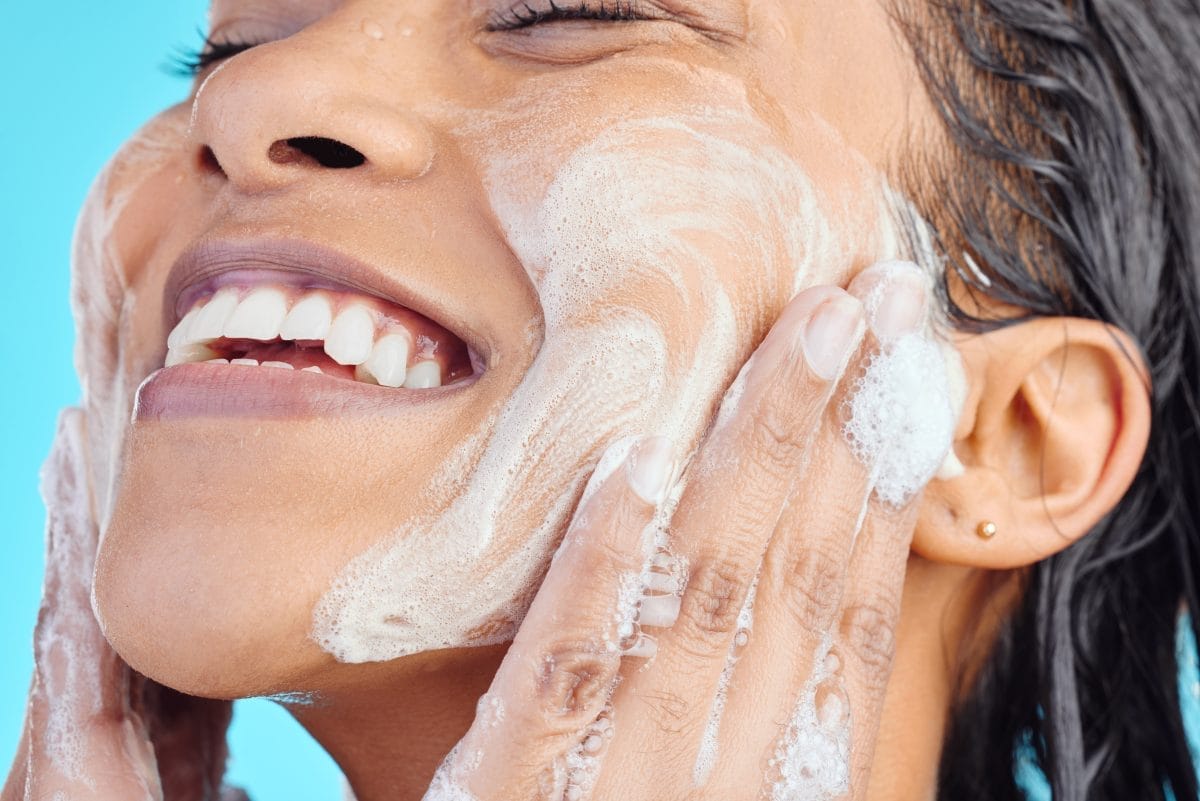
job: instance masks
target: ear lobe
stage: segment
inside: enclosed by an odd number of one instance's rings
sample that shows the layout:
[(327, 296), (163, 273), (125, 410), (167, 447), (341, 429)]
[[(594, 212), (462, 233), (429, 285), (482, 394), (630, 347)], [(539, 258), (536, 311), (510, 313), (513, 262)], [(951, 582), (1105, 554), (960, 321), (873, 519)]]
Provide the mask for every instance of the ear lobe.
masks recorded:
[[(1139, 470), (1148, 438), (1151, 418), (1147, 375), (1138, 349), (1123, 332), (1098, 321), (1075, 318), (1041, 318), (958, 340), (970, 390), (956, 436), (955, 450), (965, 469), (953, 479), (933, 481), (926, 490), (913, 547), (923, 557), (942, 562), (998, 569), (1025, 566), (1054, 554), (1086, 534), (1120, 499)], [(995, 522), (997, 535), (986, 539), (976, 534), (979, 523)]]

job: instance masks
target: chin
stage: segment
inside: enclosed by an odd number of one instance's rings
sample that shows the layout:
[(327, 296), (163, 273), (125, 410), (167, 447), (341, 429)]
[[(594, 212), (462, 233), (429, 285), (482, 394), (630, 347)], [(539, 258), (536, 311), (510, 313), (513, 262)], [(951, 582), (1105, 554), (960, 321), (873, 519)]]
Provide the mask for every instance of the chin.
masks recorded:
[[(273, 693), (272, 686), (278, 678), (272, 668), (270, 656), (275, 649), (265, 650), (266, 643), (247, 636), (245, 623), (213, 607), (189, 609), (162, 581), (131, 582), (125, 571), (106, 560), (98, 567), (94, 596), (94, 604), (105, 636), (121, 658), (136, 671), (161, 684), (187, 694), (209, 698), (228, 699)], [(264, 656), (254, 660), (255, 651)]]
[[(131, 430), (109, 520), (101, 539), (94, 580), (94, 606), (106, 638), (131, 667), (159, 683), (188, 694), (216, 698), (236, 698), (295, 690), (333, 661), (309, 639), (312, 608), (335, 571), (359, 545), (371, 515), (361, 511), (356, 519), (334, 501), (339, 496), (312, 492), (313, 476), (295, 474), (283, 465), (304, 463), (309, 455), (294, 446), (256, 447), (239, 455), (233, 448), (248, 435), (236, 425), (223, 439), (214, 425), (160, 426), (135, 424)], [(354, 519), (357, 531), (346, 531), (347, 519)]]
[[(230, 581), (225, 559), (186, 547), (198, 534), (194, 527), (160, 525), (152, 515), (135, 519), (119, 513), (107, 531), (97, 559), (94, 587), (94, 606), (104, 634), (116, 651), (133, 669), (166, 686), (191, 695), (227, 699), (280, 692), (290, 677), (305, 672), (306, 643), (303, 624), (286, 595), (239, 581)], [(235, 529), (232, 520), (226, 530), (204, 532), (208, 536), (236, 538), (248, 532)]]

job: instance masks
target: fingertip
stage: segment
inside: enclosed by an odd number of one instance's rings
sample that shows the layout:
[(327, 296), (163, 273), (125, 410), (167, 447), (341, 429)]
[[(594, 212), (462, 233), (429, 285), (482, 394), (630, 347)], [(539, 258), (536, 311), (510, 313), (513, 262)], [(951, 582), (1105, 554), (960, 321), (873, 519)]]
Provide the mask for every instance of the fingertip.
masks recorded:
[(578, 510), (586, 509), (602, 487), (616, 471), (628, 462), (631, 454), (636, 448), (639, 442), (639, 438), (635, 436), (625, 436), (608, 445), (594, 467), (577, 505)]
[(811, 370), (821, 378), (831, 381), (841, 374), (850, 358), (859, 345), (866, 330), (863, 304), (856, 298), (844, 292), (829, 298), (812, 313), (804, 327), (802, 335), (803, 352)]
[(877, 263), (863, 270), (850, 283), (849, 292), (860, 299), (866, 309), (868, 323), (877, 339), (885, 343), (923, 328), (926, 321), (932, 289), (931, 278), (927, 271), (911, 261), (892, 260)]
[(848, 295), (847, 291), (835, 285), (822, 284), (808, 287), (795, 294), (786, 306), (780, 317), (781, 322), (789, 321), (798, 326), (802, 326), (818, 307), (832, 299)]
[(675, 470), (675, 449), (671, 440), (663, 435), (647, 437), (639, 441), (626, 460), (627, 476), (630, 487), (643, 501), (657, 508), (663, 503), (670, 487)]

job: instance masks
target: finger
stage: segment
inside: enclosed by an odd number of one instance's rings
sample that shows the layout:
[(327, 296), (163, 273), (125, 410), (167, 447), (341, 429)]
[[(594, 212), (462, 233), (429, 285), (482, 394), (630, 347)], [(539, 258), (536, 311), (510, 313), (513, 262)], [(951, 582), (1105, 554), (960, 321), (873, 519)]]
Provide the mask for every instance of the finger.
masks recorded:
[(68, 409), (61, 415), (54, 445), (43, 469), (42, 488), (47, 510), (47, 548), (44, 593), (35, 632), (35, 672), (27, 719), (29, 746), (26, 790), (27, 798), (116, 799), (161, 799), (154, 754), (141, 719), (129, 710), (129, 670), (106, 643), (89, 604), (97, 538), (88, 479), (84, 417), (79, 409)]
[[(754, 760), (774, 758), (781, 734), (792, 722), (797, 702), (814, 673), (821, 670), (835, 640), (854, 539), (864, 519), (864, 507), (871, 491), (871, 471), (855, 456), (841, 433), (840, 395), (836, 395), (825, 413), (814, 455), (783, 515), (763, 560), (753, 606), (747, 609), (726, 660), (730, 670), (724, 681), (725, 709), (714, 709), (706, 723), (706, 735), (695, 762), (694, 781), (719, 793), (746, 783), (746, 759), (729, 758), (731, 754), (750, 754)], [(865, 343), (847, 373), (869, 356), (873, 343)]]
[(838, 716), (837, 711), (848, 718), (850, 739), (850, 785), (854, 799), (866, 799), (870, 772), (888, 682), (894, 663), (902, 593), (912, 537), (919, 509), (917, 500), (899, 508), (873, 495), (861, 530), (855, 542), (847, 583), (836, 648), (841, 664), (841, 679), (846, 698), (837, 700), (837, 709), (828, 711), (824, 718), (832, 724)]
[(863, 333), (862, 304), (838, 288), (821, 286), (802, 293), (789, 304), (742, 374), (739, 404), (726, 403), (688, 478), (688, 484), (671, 524), (671, 545), (688, 560), (689, 576), (677, 625), (660, 636), (657, 660), (623, 681), (616, 700), (643, 712), (626, 741), (627, 729), (619, 733), (612, 753), (626, 766), (662, 757), (636, 748), (639, 743), (661, 743), (662, 748), (676, 752), (672, 760), (686, 770), (671, 778), (691, 786), (693, 761), (715, 705), (720, 704), (721, 685), (742, 612), (768, 542), (796, 480), (808, 462), (833, 383)]
[[(746, 759), (731, 759), (729, 754), (749, 754), (755, 760), (773, 758), (781, 734), (788, 726), (805, 682), (823, 663), (836, 627), (855, 534), (863, 518), (864, 505), (871, 490), (871, 470), (854, 453), (842, 432), (843, 409), (852, 380), (843, 379), (823, 412), (812, 454), (781, 514), (761, 566), (754, 605), (744, 611), (739, 632), (727, 656), (727, 669), (720, 687), (723, 705), (711, 711), (693, 773), (694, 782), (719, 795), (745, 783), (748, 778)], [(857, 376), (879, 345), (869, 332), (843, 372), (845, 376)]]
[[(767, 783), (786, 793), (839, 795), (865, 786), (853, 770), (868, 764), (890, 665), (905, 565), (915, 517), (895, 514), (897, 494), (909, 495), (929, 478), (937, 464), (923, 466), (894, 458), (896, 452), (908, 459), (922, 450), (906, 440), (911, 422), (921, 419), (895, 397), (897, 391), (914, 393), (893, 375), (894, 361), (911, 353), (907, 339), (924, 331), (929, 282), (917, 268), (883, 264), (864, 272), (850, 290), (864, 294), (871, 331), (825, 419), (821, 468), (814, 464), (785, 513), (765, 559), (756, 612), (758, 628), (738, 668), (751, 676), (776, 676), (755, 694), (731, 692), (730, 713), (750, 728), (736, 734), (741, 742), (783, 728), (783, 737), (754, 745), (773, 760)], [(880, 418), (867, 420), (864, 409)]]
[[(717, 423), (689, 471), (688, 484), (671, 523), (671, 547), (687, 559), (690, 573), (678, 624), (660, 639), (660, 657), (653, 670), (666, 675), (679, 670), (711, 670), (713, 656), (723, 657), (734, 630), (738, 614), (776, 524), (797, 479), (806, 464), (837, 373), (862, 335), (860, 304), (838, 288), (820, 287), (802, 293), (790, 304), (748, 364), (739, 401), (722, 410)], [(814, 370), (805, 356), (823, 347), (829, 352), (818, 357), (824, 375)]]
[(660, 437), (641, 441), (625, 440), (609, 449), (599, 463), (570, 526), (533, 603), (479, 708), (472, 728), (444, 763), (427, 798), (523, 799), (584, 797), (596, 772), (609, 722), (606, 712), (624, 650), (631, 645), (648, 652), (645, 640), (638, 644), (634, 618), (644, 586), (643, 574), (654, 551), (653, 522), (674, 472), (672, 447)]
[(131, 694), (136, 712), (145, 720), (149, 738), (152, 743), (165, 799), (216, 799), (220, 791), (228, 754), (226, 735), (232, 716), (232, 704), (228, 702), (189, 696), (134, 674), (134, 688)]
[[(917, 330), (923, 324), (927, 279), (914, 268), (889, 281), (887, 297), (875, 299), (868, 313), (869, 330), (849, 364), (822, 418), (812, 459), (788, 500), (763, 562), (756, 613), (759, 635), (742, 659), (743, 667), (753, 675), (783, 677), (792, 676), (794, 680), (774, 682), (778, 695), (746, 700), (744, 712), (778, 714), (784, 700), (795, 696), (795, 680), (806, 677), (821, 641), (836, 631), (854, 541), (862, 525), (876, 477), (876, 459), (864, 457), (847, 435), (847, 413), (862, 390), (862, 380), (883, 349), (898, 336)], [(851, 290), (870, 296), (877, 284), (864, 291), (865, 281), (856, 281)], [(876, 276), (881, 268), (872, 267), (862, 275)], [(796, 648), (802, 643), (810, 646), (808, 652)]]
[(930, 292), (927, 274), (914, 265), (891, 261), (859, 274), (850, 289), (865, 300), (874, 329), (885, 347), (859, 380), (857, 392), (850, 405), (846, 431), (861, 458), (872, 464), (873, 490), (851, 557), (838, 635), (844, 687), (853, 704), (848, 710), (852, 743), (851, 784), (853, 798), (865, 798), (878, 727), (894, 660), (904, 582), (923, 488), (942, 464), (951, 446), (956, 421), (944, 358), (930, 328), (928, 310)]

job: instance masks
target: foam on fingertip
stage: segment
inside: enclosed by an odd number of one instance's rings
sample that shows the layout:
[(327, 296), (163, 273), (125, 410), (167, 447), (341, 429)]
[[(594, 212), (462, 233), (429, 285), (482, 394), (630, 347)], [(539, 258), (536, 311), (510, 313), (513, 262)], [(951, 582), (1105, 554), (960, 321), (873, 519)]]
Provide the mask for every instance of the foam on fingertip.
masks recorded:
[(929, 311), (931, 287), (928, 271), (911, 262), (895, 260), (877, 263), (860, 274), (851, 285), (863, 291), (863, 305), (879, 346), (853, 381), (844, 404), (844, 435), (858, 459), (871, 470), (876, 497), (897, 507), (905, 504), (940, 470), (953, 471), (955, 461), (951, 449), (954, 431), (965, 395), (965, 376), (956, 350), (938, 339)]
[(854, 381), (851, 394), (846, 402), (847, 419), (843, 431), (854, 453), (873, 472), (875, 493), (882, 500), (897, 507), (903, 505), (931, 479), (942, 464), (951, 446), (956, 418), (952, 405), (945, 360), (937, 345), (925, 337), (914, 334), (902, 338), (870, 358), (863, 373)]

